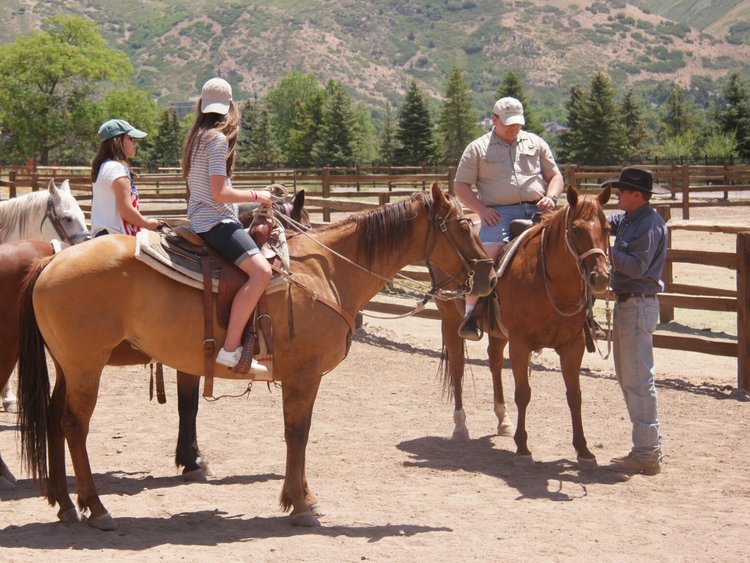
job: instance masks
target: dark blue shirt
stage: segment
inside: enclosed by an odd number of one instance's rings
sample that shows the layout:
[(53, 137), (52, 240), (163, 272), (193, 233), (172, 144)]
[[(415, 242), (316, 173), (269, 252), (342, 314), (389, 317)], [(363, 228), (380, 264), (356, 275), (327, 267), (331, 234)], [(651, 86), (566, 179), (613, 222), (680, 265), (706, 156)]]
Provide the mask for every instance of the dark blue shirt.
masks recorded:
[(612, 249), (613, 271), (611, 285), (615, 293), (630, 292), (656, 294), (664, 289), (661, 277), (666, 258), (668, 228), (665, 222), (650, 205), (646, 204), (636, 211), (619, 213), (610, 217), (611, 232), (616, 238)]

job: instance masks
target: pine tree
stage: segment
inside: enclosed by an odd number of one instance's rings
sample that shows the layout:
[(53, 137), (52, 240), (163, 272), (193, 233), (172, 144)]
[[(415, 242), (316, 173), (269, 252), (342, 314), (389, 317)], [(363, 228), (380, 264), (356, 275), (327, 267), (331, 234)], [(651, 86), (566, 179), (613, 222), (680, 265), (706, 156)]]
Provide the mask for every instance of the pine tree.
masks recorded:
[(381, 123), (378, 141), (378, 159), (381, 164), (389, 165), (395, 162), (395, 154), (397, 143), (396, 135), (397, 127), (393, 117), (390, 103), (386, 101), (385, 115)]
[(448, 80), (445, 95), (445, 100), (439, 112), (437, 123), (437, 133), (440, 150), (440, 156), (445, 163), (454, 164), (458, 162), (466, 146), (480, 134), (476, 113), (471, 102), (471, 96), (460, 69), (454, 68)]
[(342, 84), (334, 80), (330, 80), (326, 87), (326, 97), (323, 109), (320, 136), (313, 148), (313, 153), (318, 166), (350, 166), (355, 164), (355, 150), (356, 120), (351, 101)]
[(496, 93), (498, 99), (505, 97), (512, 97), (518, 99), (522, 104), (524, 108), (524, 117), (525, 121), (524, 130), (540, 135), (544, 134), (544, 128), (534, 112), (525, 95), (522, 83), (519, 76), (513, 70), (509, 70), (505, 75)]
[(614, 91), (608, 78), (603, 73), (599, 72), (592, 78), (589, 91), (583, 101), (581, 117), (582, 149), (581, 159), (583, 164), (608, 164), (621, 163), (625, 155), (625, 133), (620, 114), (620, 109), (617, 105)]
[(561, 134), (560, 145), (561, 145), (559, 157), (565, 162), (581, 164), (583, 159), (585, 136), (582, 123), (583, 119), (584, 105), (586, 94), (584, 90), (576, 86), (571, 87), (569, 97), (565, 104), (567, 112), (567, 130)]
[(646, 154), (645, 148), (649, 143), (649, 135), (643, 118), (642, 107), (638, 102), (632, 90), (629, 90), (623, 98), (621, 109), (622, 120), (625, 131), (625, 138), (626, 142), (625, 151), (625, 157), (633, 161), (641, 160)]
[(673, 84), (669, 91), (669, 95), (665, 103), (664, 113), (662, 117), (662, 141), (676, 138), (682, 136), (688, 135), (694, 127), (695, 123), (694, 112), (690, 105), (686, 100), (683, 90)]
[(155, 141), (151, 153), (153, 163), (158, 166), (169, 167), (179, 166), (181, 157), (182, 145), (184, 134), (176, 112), (165, 110), (160, 115)]
[(715, 112), (717, 122), (722, 133), (728, 136), (733, 134), (736, 141), (737, 150), (740, 156), (746, 159), (750, 158), (750, 95), (747, 84), (743, 82), (738, 73), (732, 73), (726, 85), (722, 90), (723, 102), (717, 105)]
[(266, 168), (270, 167), (279, 160), (279, 153), (275, 146), (271, 129), (271, 118), (267, 107), (256, 99), (247, 103), (243, 106), (241, 128), (238, 141), (238, 165), (260, 168)]
[(297, 118), (289, 132), (288, 148), (286, 154), (286, 160), (289, 165), (297, 167), (311, 167), (315, 165), (314, 147), (318, 141), (321, 131), (323, 108), (326, 93), (321, 89), (304, 104), (301, 100), (297, 100), (295, 111)]
[(404, 103), (399, 112), (398, 120), (397, 139), (399, 144), (395, 152), (395, 160), (397, 164), (406, 165), (421, 165), (435, 163), (435, 154), (433, 130), (427, 100), (417, 85), (416, 81), (412, 80), (406, 94)]

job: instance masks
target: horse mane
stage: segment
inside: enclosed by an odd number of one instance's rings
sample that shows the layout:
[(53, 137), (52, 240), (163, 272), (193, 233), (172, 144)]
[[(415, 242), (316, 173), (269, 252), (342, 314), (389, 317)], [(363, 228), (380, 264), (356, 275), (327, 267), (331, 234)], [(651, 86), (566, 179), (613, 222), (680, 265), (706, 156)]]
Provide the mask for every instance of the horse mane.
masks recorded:
[(567, 205), (550, 214), (545, 215), (540, 223), (535, 227), (540, 229), (546, 227), (549, 233), (557, 233), (563, 238), (567, 226), (566, 224), (567, 210), (570, 209), (572, 214), (571, 220), (578, 219), (589, 220), (599, 215), (602, 211), (601, 206), (596, 196), (590, 195), (578, 195), (575, 205)]
[(18, 228), (19, 233), (23, 233), (26, 227), (27, 222), (42, 217), (46, 209), (49, 192), (44, 190), (30, 193), (20, 197), (13, 198), (7, 201), (0, 202), (0, 242), (7, 242), (6, 236)]

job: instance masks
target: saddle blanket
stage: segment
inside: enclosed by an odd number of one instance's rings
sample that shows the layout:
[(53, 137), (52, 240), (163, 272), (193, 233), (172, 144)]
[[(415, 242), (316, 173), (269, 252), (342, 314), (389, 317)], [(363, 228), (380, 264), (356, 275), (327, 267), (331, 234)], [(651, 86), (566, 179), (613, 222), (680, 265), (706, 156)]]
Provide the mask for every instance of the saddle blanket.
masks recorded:
[[(189, 258), (182, 261), (175, 259), (164, 247), (162, 243), (162, 235), (156, 232), (147, 230), (142, 230), (137, 233), (134, 257), (164, 275), (174, 280), (194, 288), (203, 290), (203, 276), (201, 271), (192, 268), (189, 264)], [(287, 276), (275, 274), (265, 292), (267, 295), (288, 287), (289, 283)], [(218, 293), (219, 283), (218, 270), (213, 270), (212, 275), (212, 289), (214, 293)]]

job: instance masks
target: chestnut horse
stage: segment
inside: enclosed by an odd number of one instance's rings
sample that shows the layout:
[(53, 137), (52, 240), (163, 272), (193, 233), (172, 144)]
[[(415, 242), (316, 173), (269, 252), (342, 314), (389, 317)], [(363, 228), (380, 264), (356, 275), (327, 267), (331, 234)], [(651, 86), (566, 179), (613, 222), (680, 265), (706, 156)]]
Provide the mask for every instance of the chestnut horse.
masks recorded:
[[(187, 373), (204, 374), (203, 293), (164, 276), (134, 258), (135, 242), (132, 237), (110, 235), (67, 250), (46, 264), (41, 263), (29, 279), (23, 296), (19, 374), (20, 426), (23, 459), (33, 476), (41, 481), (49, 503), (59, 505), (58, 518), (69, 523), (81, 517), (70, 498), (65, 473), (64, 441), (67, 441), (77, 481), (78, 507), (90, 511), (89, 525), (106, 531), (117, 527), (99, 498), (91, 471), (86, 446), (90, 418), (95, 407), (101, 372), (114, 348), (126, 341), (156, 361)], [(337, 366), (347, 355), (355, 327), (354, 316), (405, 265), (425, 261), (466, 286), (466, 290), (479, 296), (491, 293), (496, 275), (470, 222), (453, 196), (446, 196), (436, 183), (429, 193), (416, 193), (411, 199), (358, 214), (288, 240), (291, 275), (283, 275), (288, 287), (268, 294), (268, 308), (272, 320), (275, 345), (274, 378), (281, 382), (287, 458), (280, 503), (295, 525), (320, 525), (313, 511), (317, 501), (308, 485), (305, 469), (305, 455), (314, 403), (322, 376)], [(44, 350), (46, 344), (58, 373), (51, 399)], [(221, 344), (226, 331), (214, 320), (213, 333)], [(228, 369), (216, 364), (214, 376), (234, 378)], [(161, 321), (168, 317), (180, 333), (164, 331)], [(49, 477), (47, 473), (47, 446), (49, 450)]]
[[(19, 296), (24, 278), (38, 260), (53, 255), (53, 249), (50, 243), (32, 240), (3, 243), (0, 247), (0, 389), (8, 382), (18, 358), (19, 336), (18, 332), (19, 314)], [(182, 474), (185, 481), (202, 481), (210, 471), (207, 461), (198, 448), (196, 422), (198, 408), (200, 377), (177, 371), (177, 398), (179, 418), (179, 426), (175, 458), (175, 464), (183, 469)], [(289, 203), (280, 201), (272, 203), (278, 219), (288, 228), (294, 229), (310, 227), (309, 216), (304, 208), (304, 190), (300, 190)], [(108, 365), (118, 366), (127, 365), (142, 365), (151, 362), (150, 358), (127, 344), (123, 344), (114, 349), (108, 361)], [(0, 491), (14, 488), (15, 478), (0, 456)], [(239, 205), (239, 217), (246, 228), (250, 226), (257, 204)], [(287, 221), (287, 215), (294, 223)]]
[[(512, 435), (513, 426), (506, 413), (501, 374), (505, 345), (509, 344), (510, 360), (515, 383), (515, 401), (518, 411), (517, 428), (514, 435), (517, 460), (524, 462), (531, 461), (531, 453), (527, 445), (526, 410), (530, 400), (529, 367), (531, 352), (553, 347), (559, 356), (573, 428), (573, 442), (581, 467), (596, 466), (596, 459), (587, 446), (582, 423), (579, 374), (585, 346), (584, 324), (591, 305), (591, 294), (606, 290), (609, 279), (609, 225), (602, 208), (610, 198), (609, 186), (596, 196), (579, 196), (572, 186), (567, 192), (568, 205), (546, 217), (525, 234), (505, 271), (500, 275), (495, 289), (500, 305), (500, 317), (506, 333), (490, 328), (485, 318), (483, 327), (489, 338), (488, 353), (494, 392), (494, 407), (498, 420), (498, 435)], [(454, 303), (437, 300), (442, 326), (445, 378), (454, 397), (454, 439), (469, 439), (462, 402), (462, 380), (464, 372), (464, 344), (457, 331), (463, 316)]]

